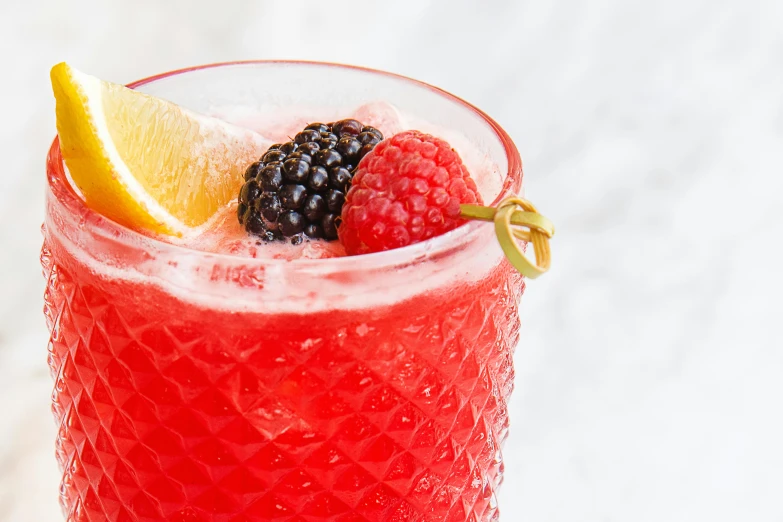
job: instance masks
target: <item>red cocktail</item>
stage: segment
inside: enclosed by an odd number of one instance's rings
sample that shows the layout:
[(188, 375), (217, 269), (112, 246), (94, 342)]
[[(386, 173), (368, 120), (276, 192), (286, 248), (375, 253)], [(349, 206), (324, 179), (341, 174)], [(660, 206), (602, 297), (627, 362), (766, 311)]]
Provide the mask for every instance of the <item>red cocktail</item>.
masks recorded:
[[(489, 224), (471, 223), (433, 239), (397, 250), (354, 257), (286, 261), (197, 251), (132, 232), (88, 209), (69, 185), (56, 141), (50, 152), (43, 266), (48, 280), (45, 312), (51, 331), (49, 363), (55, 380), (54, 411), (60, 427), (56, 453), (63, 470), (61, 501), (68, 521), (415, 521), (497, 521), (495, 493), (502, 477), (501, 447), (508, 430), (507, 404), (513, 380), (512, 354), (520, 331), (517, 306), (523, 287), (521, 277), (504, 258)], [(329, 65), (284, 63), (247, 63), (178, 72), (139, 83), (135, 86), (205, 112), (219, 102), (227, 106), (327, 106), (333, 99), (356, 106), (379, 97), (435, 126), (459, 130), (467, 142), (498, 167), (478, 183), (486, 201), (497, 201), (521, 188), (521, 163), (507, 135), (483, 113), (442, 91), (394, 75)], [(311, 92), (295, 84), (313, 75), (348, 79), (332, 92)], [(263, 96), (248, 92), (242, 81), (264, 78)]]

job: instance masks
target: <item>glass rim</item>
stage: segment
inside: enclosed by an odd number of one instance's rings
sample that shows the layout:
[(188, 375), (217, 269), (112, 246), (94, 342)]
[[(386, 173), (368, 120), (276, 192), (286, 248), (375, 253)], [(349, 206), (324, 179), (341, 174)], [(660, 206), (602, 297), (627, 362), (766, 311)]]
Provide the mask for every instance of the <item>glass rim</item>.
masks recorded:
[[(161, 239), (147, 235), (113, 221), (87, 206), (85, 201), (78, 195), (65, 175), (59, 144), (59, 137), (55, 136), (47, 157), (47, 188), (58, 203), (69, 208), (68, 216), (72, 219), (78, 215), (80, 228), (87, 228), (93, 234), (139, 248), (145, 248), (177, 255), (198, 256), (211, 261), (233, 265), (240, 263), (244, 266), (271, 266), (288, 265), (291, 269), (344, 270), (355, 268), (362, 270), (375, 269), (410, 263), (423, 258), (439, 257), (475, 239), (482, 234), (492, 233), (488, 223), (471, 221), (445, 234), (401, 248), (358, 256), (350, 256), (319, 259), (297, 259), (291, 260), (247, 257), (239, 254), (209, 252), (167, 242)], [(470, 103), (438, 87), (403, 75), (366, 67), (328, 62), (299, 60), (243, 60), (212, 63), (182, 68), (154, 75), (126, 84), (128, 88), (134, 89), (163, 79), (206, 69), (247, 65), (282, 65), (327, 67), (352, 70), (385, 77), (410, 83), (443, 97), (472, 112), (488, 125), (502, 146), (507, 160), (507, 168), (500, 191), (490, 205), (494, 206), (507, 197), (518, 193), (521, 189), (523, 173), (520, 154), (507, 132), (493, 119), (483, 111)]]

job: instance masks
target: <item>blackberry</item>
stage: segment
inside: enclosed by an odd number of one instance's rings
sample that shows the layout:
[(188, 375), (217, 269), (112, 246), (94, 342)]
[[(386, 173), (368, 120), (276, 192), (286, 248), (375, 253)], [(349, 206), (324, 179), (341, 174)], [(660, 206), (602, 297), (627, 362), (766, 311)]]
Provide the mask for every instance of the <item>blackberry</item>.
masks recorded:
[(328, 176), (331, 187), (344, 193), (347, 193), (347, 190), (351, 183), (352, 176), (349, 170), (343, 167), (335, 166), (330, 171)]
[(323, 166), (315, 166), (310, 168), (307, 187), (315, 193), (321, 193), (326, 189), (329, 182), (329, 177), (328, 172)]
[(335, 134), (331, 133), (321, 133), (320, 137), (316, 142), (319, 146), (320, 149), (325, 150), (333, 149), (337, 143), (339, 139)]
[[(255, 179), (259, 182), (264, 192), (273, 192), (279, 190), (283, 183), (282, 168), (278, 161), (261, 168)], [(247, 183), (254, 180), (250, 179)]]
[(307, 196), (307, 189), (301, 185), (295, 185), (286, 185), (280, 189), (279, 194), (280, 201), (283, 207), (288, 210), (300, 210), (304, 204), (305, 199)]
[(308, 197), (304, 204), (303, 212), (306, 218), (312, 223), (318, 223), (327, 212), (327, 204), (323, 197), (319, 194), (313, 194)]
[(325, 238), (330, 239), (330, 238), (335, 239), (338, 237), (337, 230), (337, 223), (338, 215), (333, 213), (329, 213), (324, 216), (321, 223)]
[(308, 142), (299, 146), (298, 150), (303, 153), (308, 155), (313, 156), (320, 150), (320, 145), (315, 142)]
[(324, 237), (323, 230), (321, 226), (317, 224), (311, 223), (306, 225), (304, 231), (305, 235), (311, 238), (315, 239)]
[(335, 148), (341, 155), (345, 159), (349, 161), (355, 160), (358, 156), (363, 144), (357, 139), (353, 137), (344, 137), (339, 140)]
[(280, 215), (277, 222), (280, 232), (286, 237), (290, 237), (302, 232), (304, 228), (304, 216), (296, 211), (290, 210)]
[(328, 125), (321, 123), (313, 123), (308, 125), (304, 128), (307, 130), (314, 129), (312, 130), (316, 130), (319, 132), (331, 132), (331, 127)]
[(326, 199), (327, 205), (328, 210), (333, 213), (338, 215), (341, 213), (342, 207), (345, 201), (345, 193), (334, 189), (328, 191)]
[(330, 123), (310, 123), (290, 141), (271, 145), (259, 160), (249, 165), (244, 174), (245, 182), (239, 193), (237, 215), (239, 222), (247, 232), (267, 241), (290, 239), (293, 244), (301, 244), (303, 237), (336, 240), (340, 214), (356, 167), (361, 159), (383, 139), (381, 132), (352, 118)]
[(354, 119), (347, 119), (334, 123), (332, 126), (334, 132), (342, 137), (347, 136), (355, 136), (359, 134), (364, 127), (361, 123)]
[(308, 156), (301, 156), (303, 157), (290, 159), (286, 160), (283, 166), (283, 176), (286, 182), (296, 184), (300, 184), (307, 180), (309, 173), (311, 160), (308, 160)]
[(277, 192), (264, 192), (260, 196), (256, 205), (256, 209), (260, 212), (267, 221), (271, 222), (275, 222), (282, 210), (281, 203)]
[(323, 149), (318, 152), (315, 157), (315, 160), (317, 164), (329, 169), (340, 166), (342, 165), (343, 159), (341, 155), (336, 150), (332, 149)]

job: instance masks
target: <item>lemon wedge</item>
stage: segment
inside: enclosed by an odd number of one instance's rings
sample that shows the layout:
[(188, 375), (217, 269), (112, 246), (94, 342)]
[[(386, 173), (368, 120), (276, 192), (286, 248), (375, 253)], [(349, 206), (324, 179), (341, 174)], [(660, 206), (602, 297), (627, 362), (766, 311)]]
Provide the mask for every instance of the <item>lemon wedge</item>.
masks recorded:
[(51, 77), (56, 103), (57, 126), (62, 154), (72, 179), (91, 208), (113, 220), (131, 228), (169, 235), (182, 236), (202, 225), (239, 193), (245, 168), (259, 157), (270, 143), (260, 135), (218, 119), (195, 113), (168, 101), (144, 94), (85, 74), (61, 62), (52, 69)]

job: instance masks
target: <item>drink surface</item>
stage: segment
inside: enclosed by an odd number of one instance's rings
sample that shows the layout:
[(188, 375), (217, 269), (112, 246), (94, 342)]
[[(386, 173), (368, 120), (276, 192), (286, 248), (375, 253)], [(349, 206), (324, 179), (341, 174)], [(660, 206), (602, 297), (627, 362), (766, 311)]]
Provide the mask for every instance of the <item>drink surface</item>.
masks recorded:
[[(49, 364), (55, 380), (54, 411), (59, 426), (57, 457), (63, 471), (61, 501), (68, 521), (123, 521), (228, 522), (274, 520), (303, 522), (494, 521), (499, 517), (494, 495), (502, 477), (501, 447), (508, 429), (507, 401), (512, 388), (512, 356), (519, 332), (517, 305), (523, 286), (520, 276), (501, 258), (480, 270), (440, 279), (434, 275), (451, 269), (448, 258), (435, 263), (428, 281), (394, 289), (394, 274), (390, 273), (385, 295), (347, 296), (341, 306), (322, 301), (316, 306), (258, 303), (258, 308), (190, 299), (149, 277), (133, 278), (101, 267), (76, 251), (85, 247), (64, 239), (51, 219), (47, 223), (42, 261), (48, 282), (44, 308), (51, 333)], [(232, 234), (228, 217), (190, 246), (256, 258), (340, 257), (340, 244), (314, 242), (305, 248), (279, 245), (265, 251)], [(121, 250), (102, 252), (108, 259), (126, 257)], [(271, 277), (258, 287), (266, 291), (275, 284)]]
[[(269, 243), (247, 233), (239, 224), (236, 217), (237, 202), (235, 201), (214, 216), (208, 223), (182, 238), (160, 236), (160, 240), (172, 242), (198, 250), (255, 258), (290, 259), (319, 259), (345, 256), (346, 252), (339, 241), (312, 240), (302, 235), (305, 245), (294, 245), (281, 241)], [(436, 127), (410, 114), (404, 114), (387, 102), (378, 101), (365, 104), (346, 112), (325, 111), (318, 115), (319, 121), (329, 121), (346, 117), (355, 118), (380, 130), (388, 138), (406, 129), (426, 129), (445, 139), (457, 148), (475, 180), (488, 197), (499, 190), (503, 177), (498, 168), (485, 153), (478, 152), (458, 131)], [(298, 111), (289, 108), (257, 116), (237, 115), (231, 110), (216, 110), (213, 115), (229, 119), (243, 127), (251, 128), (267, 139), (267, 145), (288, 141), (307, 125), (313, 122), (314, 116), (307, 118), (297, 115)]]

